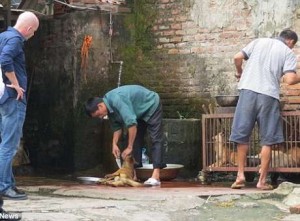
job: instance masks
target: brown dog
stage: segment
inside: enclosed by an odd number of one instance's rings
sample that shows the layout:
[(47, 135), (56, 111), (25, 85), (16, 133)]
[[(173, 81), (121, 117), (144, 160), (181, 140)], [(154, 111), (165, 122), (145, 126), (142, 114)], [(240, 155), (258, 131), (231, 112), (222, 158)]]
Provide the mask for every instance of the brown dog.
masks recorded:
[[(281, 150), (271, 150), (272, 164), (273, 167), (287, 167), (292, 163), (292, 159), (290, 154)], [(261, 157), (261, 154), (259, 154), (259, 157)]]
[[(272, 150), (272, 157), (274, 157), (274, 161), (283, 161), (283, 165), (279, 165), (279, 166), (286, 167), (293, 167), (300, 166), (300, 148), (295, 146), (290, 148), (285, 148), (281, 146), (280, 147), (274, 150)], [(281, 151), (282, 155), (281, 158), (277, 158), (277, 160), (273, 155), (275, 151), (276, 154), (276, 152), (280, 153)]]
[[(281, 145), (274, 145), (274, 146), (271, 151), (272, 163), (272, 167), (291, 167), (291, 168), (300, 166), (300, 147), (296, 147), (296, 146), (288, 148), (285, 147)], [(260, 154), (258, 154), (259, 158), (261, 157)]]
[(228, 164), (232, 166), (237, 166), (237, 152), (233, 151), (230, 150), (229, 147), (227, 147), (225, 142), (224, 133), (221, 132), (219, 133), (213, 137), (214, 145), (213, 147), (215, 152), (215, 163), (212, 164), (208, 167), (212, 167), (225, 166)]
[(135, 161), (133, 157), (130, 155), (126, 157), (122, 165), (122, 167), (115, 172), (111, 174), (108, 174), (106, 175), (104, 180), (99, 183), (109, 185), (116, 187), (125, 186), (127, 186), (137, 187), (144, 186), (140, 183), (135, 181), (134, 178), (135, 173), (134, 166)]
[(293, 166), (300, 166), (300, 148), (298, 147), (292, 147), (288, 152), (291, 156), (293, 164)]

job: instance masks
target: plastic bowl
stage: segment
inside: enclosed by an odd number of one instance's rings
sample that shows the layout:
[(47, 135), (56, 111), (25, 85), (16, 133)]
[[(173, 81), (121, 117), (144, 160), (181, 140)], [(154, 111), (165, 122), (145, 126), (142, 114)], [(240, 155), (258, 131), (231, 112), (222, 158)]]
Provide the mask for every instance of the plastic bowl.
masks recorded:
[[(181, 168), (185, 167), (184, 166), (180, 164), (167, 164), (167, 167), (160, 170), (160, 180), (165, 181), (171, 180), (176, 178)], [(153, 170), (153, 165), (151, 164), (144, 164), (143, 167), (137, 168), (136, 169), (137, 178), (141, 180), (146, 180), (151, 177)]]

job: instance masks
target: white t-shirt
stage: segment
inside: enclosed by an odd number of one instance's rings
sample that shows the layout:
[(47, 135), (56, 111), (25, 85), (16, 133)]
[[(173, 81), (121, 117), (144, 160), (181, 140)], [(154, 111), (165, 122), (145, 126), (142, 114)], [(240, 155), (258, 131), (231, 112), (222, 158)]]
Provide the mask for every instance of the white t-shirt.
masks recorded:
[(297, 64), (297, 60), (296, 56), (293, 52), (285, 43), (278, 39), (263, 38), (257, 39), (248, 44), (242, 51), (249, 59), (248, 59), (244, 69), (242, 75), (238, 88), (251, 90), (255, 92), (263, 94), (279, 99), (280, 87), (280, 79), (284, 73), (291, 71), (296, 73)]
[(1, 65), (0, 67), (0, 99), (2, 97), (4, 93), (5, 85), (3, 82), (2, 72)]

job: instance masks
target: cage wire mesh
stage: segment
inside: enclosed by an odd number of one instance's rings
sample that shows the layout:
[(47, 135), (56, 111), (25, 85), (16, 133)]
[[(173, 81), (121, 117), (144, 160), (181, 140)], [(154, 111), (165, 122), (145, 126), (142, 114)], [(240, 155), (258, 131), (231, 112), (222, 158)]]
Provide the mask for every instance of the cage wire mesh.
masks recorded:
[[(202, 115), (202, 126), (203, 156), (203, 169), (207, 171), (237, 171), (237, 153), (236, 144), (229, 142), (229, 138), (231, 131), (231, 127), (233, 119), (233, 113), (225, 114), (206, 114)], [(271, 172), (300, 172), (300, 111), (294, 111), (290, 112), (282, 112), (282, 120), (285, 140), (283, 144), (272, 145), (270, 169)], [(260, 143), (258, 126), (256, 124), (253, 130), (249, 145), (249, 150), (247, 155), (247, 159), (245, 167), (245, 171), (258, 171), (260, 164), (260, 154), (261, 148)]]

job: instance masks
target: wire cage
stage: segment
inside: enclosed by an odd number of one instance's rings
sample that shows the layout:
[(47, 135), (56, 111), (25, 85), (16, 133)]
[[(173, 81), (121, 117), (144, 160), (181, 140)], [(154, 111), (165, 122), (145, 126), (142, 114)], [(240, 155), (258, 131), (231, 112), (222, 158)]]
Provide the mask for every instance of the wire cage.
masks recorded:
[[(227, 113), (225, 114), (206, 114), (202, 115), (202, 131), (203, 153), (203, 171), (207, 171), (211, 172), (216, 171), (237, 171), (237, 149), (235, 144), (229, 141), (234, 113)], [(282, 112), (282, 119), (285, 141), (285, 142), (281, 144), (273, 145), (271, 153), (272, 155), (269, 172), (288, 172), (286, 173), (300, 172), (300, 111), (288, 111), (286, 112)], [(255, 172), (259, 170), (260, 160), (260, 153), (261, 149), (258, 128), (257, 124), (253, 129), (249, 145), (249, 149), (245, 166), (245, 171), (251, 171)]]

